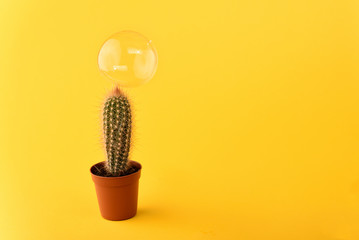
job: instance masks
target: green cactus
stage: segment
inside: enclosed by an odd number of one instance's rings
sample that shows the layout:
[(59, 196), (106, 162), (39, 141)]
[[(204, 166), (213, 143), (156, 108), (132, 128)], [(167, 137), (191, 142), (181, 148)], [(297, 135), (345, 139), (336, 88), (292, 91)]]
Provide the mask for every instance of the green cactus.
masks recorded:
[(109, 96), (105, 102), (103, 110), (103, 125), (105, 146), (107, 154), (106, 170), (110, 176), (120, 176), (126, 173), (128, 166), (128, 159), (130, 150), (131, 140), (131, 110), (129, 101), (125, 95), (116, 87), (112, 94)]

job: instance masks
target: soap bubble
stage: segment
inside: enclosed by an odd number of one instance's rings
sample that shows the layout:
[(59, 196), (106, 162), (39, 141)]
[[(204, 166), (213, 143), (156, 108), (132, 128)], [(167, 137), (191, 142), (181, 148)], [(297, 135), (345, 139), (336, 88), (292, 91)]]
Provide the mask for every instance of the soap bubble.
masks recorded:
[(98, 56), (98, 65), (101, 72), (116, 83), (124, 87), (133, 87), (141, 85), (149, 81), (153, 76), (156, 71), (157, 65), (157, 54), (156, 50), (152, 44), (151, 41), (139, 33), (131, 31), (122, 31), (113, 35), (105, 41), (100, 50)]

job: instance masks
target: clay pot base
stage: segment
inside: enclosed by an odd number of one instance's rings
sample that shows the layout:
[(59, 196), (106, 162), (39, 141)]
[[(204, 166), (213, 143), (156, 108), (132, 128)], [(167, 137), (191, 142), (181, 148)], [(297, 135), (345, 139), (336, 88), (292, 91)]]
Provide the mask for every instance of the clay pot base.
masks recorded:
[(105, 162), (101, 162), (97, 164), (93, 166), (93, 167), (91, 170), (92, 173), (98, 176), (105, 177), (119, 177), (129, 175), (138, 171), (139, 169), (134, 166), (130, 161), (128, 169), (122, 174), (119, 176), (114, 176), (107, 172), (105, 166)]

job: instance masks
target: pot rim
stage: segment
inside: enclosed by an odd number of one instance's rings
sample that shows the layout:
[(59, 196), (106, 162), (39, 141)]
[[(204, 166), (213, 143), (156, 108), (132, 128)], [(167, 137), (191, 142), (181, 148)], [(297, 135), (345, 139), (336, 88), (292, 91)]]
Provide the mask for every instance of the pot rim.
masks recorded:
[(104, 163), (107, 161), (102, 161), (94, 164), (90, 167), (90, 171), (91, 175), (95, 178), (107, 180), (111, 179), (116, 180), (131, 178), (134, 176), (132, 175), (140, 174), (142, 167), (142, 166), (139, 162), (135, 161), (129, 160), (129, 163), (133, 164), (137, 167), (137, 171), (127, 175), (115, 177), (109, 177), (101, 176), (97, 175), (92, 172), (93, 167), (98, 164)]

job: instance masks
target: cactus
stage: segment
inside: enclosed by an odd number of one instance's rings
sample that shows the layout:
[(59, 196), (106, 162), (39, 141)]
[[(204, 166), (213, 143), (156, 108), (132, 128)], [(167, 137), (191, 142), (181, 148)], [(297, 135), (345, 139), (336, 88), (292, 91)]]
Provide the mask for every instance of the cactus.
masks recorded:
[(106, 99), (103, 110), (103, 126), (105, 146), (107, 155), (107, 160), (105, 166), (108, 175), (113, 176), (120, 176), (125, 174), (128, 168), (128, 159), (130, 150), (131, 136), (131, 110), (129, 101), (125, 95), (116, 87), (111, 95)]

